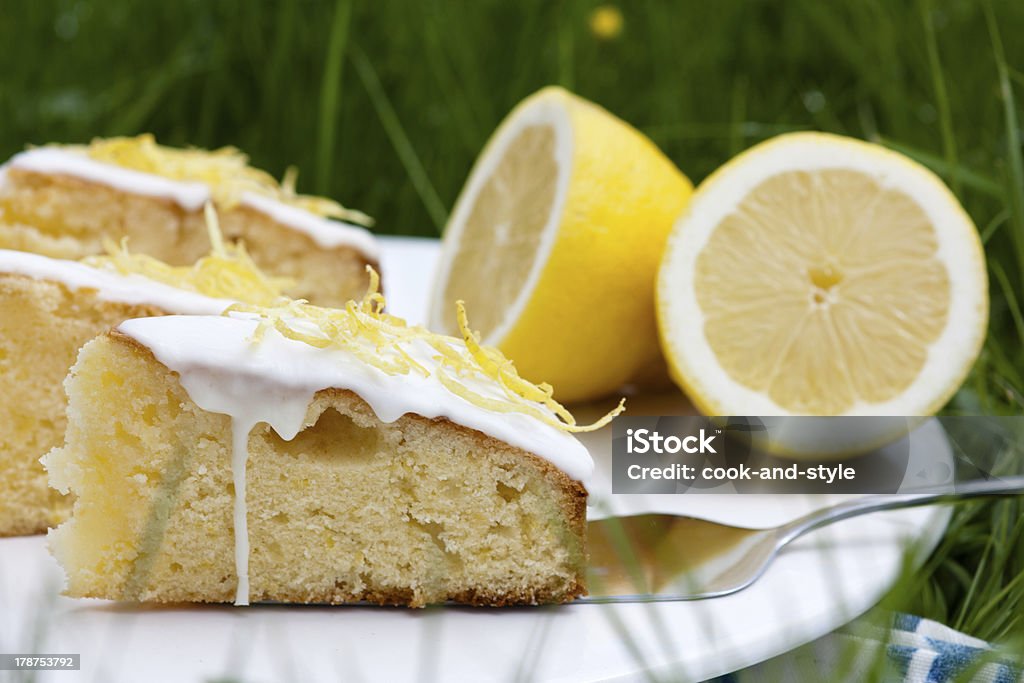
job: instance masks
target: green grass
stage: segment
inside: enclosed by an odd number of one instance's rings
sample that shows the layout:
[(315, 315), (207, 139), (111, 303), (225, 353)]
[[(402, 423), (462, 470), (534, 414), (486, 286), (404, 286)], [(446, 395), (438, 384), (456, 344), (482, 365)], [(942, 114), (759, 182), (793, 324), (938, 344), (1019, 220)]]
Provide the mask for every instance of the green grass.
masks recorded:
[[(621, 4), (625, 27), (617, 39), (599, 40), (587, 27), (595, 1), (366, 2), (297, 0), (260, 4), (237, 0), (173, 2), (41, 0), (10, 4), (0, 16), (0, 40), (9, 55), (0, 84), (0, 158), (34, 142), (87, 140), (94, 136), (152, 131), (171, 144), (236, 145), (251, 153), (255, 163), (280, 175), (291, 163), (301, 167), (300, 190), (323, 192), (375, 216), (380, 233), (437, 235), (478, 150), (501, 118), (517, 101), (544, 85), (558, 82), (605, 106), (645, 132), (696, 182), (737, 152), (777, 133), (806, 129), (825, 130), (881, 142), (931, 167), (952, 186), (982, 233), (991, 269), (992, 326), (982, 357), (948, 412), (1021, 414), (1024, 404), (1024, 168), (1016, 91), (1024, 88), (1024, 2), (947, 0), (821, 2), (817, 0), (733, 0), (675, 3), (638, 0)], [(1024, 508), (1019, 500), (960, 507), (945, 539), (928, 564), (901, 588), (898, 605), (987, 638), (1004, 638), (1024, 627)]]
[[(922, 567), (907, 574), (888, 599), (894, 607), (929, 617), (987, 640), (1024, 642), (1024, 532), (1024, 498), (1015, 497), (996, 502), (964, 502), (957, 507), (944, 538)], [(970, 462), (989, 462), (985, 469), (997, 475), (1021, 473), (1024, 457), (1024, 418), (988, 422), (982, 418), (959, 420), (954, 418), (945, 423), (956, 452), (971, 455)]]

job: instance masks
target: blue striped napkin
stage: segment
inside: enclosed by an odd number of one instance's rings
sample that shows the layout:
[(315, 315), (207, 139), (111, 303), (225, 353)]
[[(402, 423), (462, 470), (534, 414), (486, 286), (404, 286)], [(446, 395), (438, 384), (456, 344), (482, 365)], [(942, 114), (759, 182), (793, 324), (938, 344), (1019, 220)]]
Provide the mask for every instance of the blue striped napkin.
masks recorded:
[[(949, 683), (968, 680), (977, 683), (1024, 683), (1024, 670), (1021, 658), (995, 649), (987, 642), (971, 637), (939, 623), (911, 615), (896, 614), (888, 631), (858, 622), (784, 655), (732, 674), (715, 679), (716, 683), (749, 683), (816, 680), (841, 681), (879, 680), (888, 683)], [(879, 651), (885, 649), (885, 669), (878, 671)]]

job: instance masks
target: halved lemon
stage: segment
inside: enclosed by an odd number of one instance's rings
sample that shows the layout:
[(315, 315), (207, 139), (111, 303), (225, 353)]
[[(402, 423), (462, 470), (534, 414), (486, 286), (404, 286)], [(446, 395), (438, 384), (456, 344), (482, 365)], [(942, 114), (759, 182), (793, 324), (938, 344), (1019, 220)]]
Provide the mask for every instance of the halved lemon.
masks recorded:
[(508, 115), (482, 151), (457, 201), (445, 233), (442, 256), (432, 298), (430, 326), (439, 332), (457, 333), (454, 301), (465, 300), (472, 326), (481, 331), (483, 341), (507, 353), (524, 377), (553, 384), (562, 402), (596, 398), (612, 392), (659, 360), (654, 304), (655, 277), (667, 235), (693, 190), (689, 182), (649, 139), (602, 108), (553, 86), (528, 97)]
[(661, 342), (673, 376), (703, 413), (722, 415), (927, 415), (939, 410), (959, 387), (980, 351), (987, 325), (988, 297), (984, 254), (975, 226), (947, 187), (932, 172), (903, 156), (876, 145), (832, 135), (799, 132), (775, 138), (740, 155), (713, 174), (699, 188), (671, 234), (659, 272), (657, 302)]

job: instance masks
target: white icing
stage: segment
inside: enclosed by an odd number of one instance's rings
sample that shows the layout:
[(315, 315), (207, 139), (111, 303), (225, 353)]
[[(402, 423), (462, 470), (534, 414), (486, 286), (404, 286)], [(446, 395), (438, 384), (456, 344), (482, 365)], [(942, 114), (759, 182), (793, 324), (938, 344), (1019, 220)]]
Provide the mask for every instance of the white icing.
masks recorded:
[[(429, 418), (446, 418), (457, 424), (474, 429), (548, 460), (576, 480), (587, 482), (595, 466), (585, 447), (573, 436), (522, 413), (498, 413), (480, 407), (448, 391), (432, 372), (427, 378), (418, 373), (390, 375), (358, 359), (353, 353), (339, 349), (321, 349), (285, 337), (269, 329), (258, 344), (250, 342), (258, 322), (241, 317), (168, 316), (125, 321), (117, 329), (150, 349), (159, 362), (179, 374), (182, 387), (200, 408), (232, 417), (233, 445), (232, 463), (235, 486), (235, 553), (238, 582), (236, 604), (249, 604), (248, 571), (249, 548), (245, 480), (249, 432), (257, 423), (266, 422), (282, 439), (292, 440), (302, 428), (306, 412), (317, 391), (329, 388), (349, 389), (366, 401), (381, 421), (392, 422), (409, 412)], [(420, 339), (402, 343), (406, 353), (427, 368), (436, 367), (436, 351)], [(494, 398), (502, 396), (499, 386), (482, 378), (460, 378), (472, 391)]]
[(232, 417), (232, 477), (235, 494), (233, 506), (234, 551), (237, 582), (234, 605), (247, 606), (250, 602), (249, 560), (250, 550), (247, 517), (247, 482), (248, 436), (255, 423), (244, 422)]
[(356, 249), (372, 260), (379, 261), (379, 251), (376, 240), (370, 232), (364, 228), (339, 221), (328, 219), (304, 210), (255, 193), (246, 193), (242, 196), (241, 204), (260, 212), (277, 222), (307, 235), (323, 248), (335, 248), (341, 246), (347, 246)]
[[(199, 211), (212, 196), (209, 186), (204, 182), (176, 180), (92, 159), (83, 150), (72, 147), (37, 147), (15, 155), (0, 170), (0, 182), (4, 181), (7, 167), (54, 175), (67, 175), (114, 188), (122, 192), (169, 199), (187, 211)], [(241, 203), (269, 217), (280, 224), (309, 236), (322, 248), (350, 247), (359, 251), (372, 260), (379, 260), (379, 251), (375, 240), (370, 232), (360, 227), (328, 219), (271, 198), (252, 193), (244, 193)]]
[(171, 313), (199, 315), (217, 315), (235, 302), (224, 299), (213, 298), (151, 280), (139, 275), (124, 275), (88, 266), (76, 261), (56, 259), (22, 251), (0, 250), (0, 273), (11, 273), (39, 280), (57, 281), (73, 290), (86, 289), (94, 290), (100, 300), (137, 305), (152, 305)]
[(187, 211), (198, 211), (210, 199), (211, 193), (206, 183), (180, 181), (103, 162), (92, 159), (83, 151), (72, 148), (38, 147), (20, 153), (11, 158), (8, 163), (9, 167), (53, 175), (66, 175), (108, 186), (127, 193), (170, 199)]

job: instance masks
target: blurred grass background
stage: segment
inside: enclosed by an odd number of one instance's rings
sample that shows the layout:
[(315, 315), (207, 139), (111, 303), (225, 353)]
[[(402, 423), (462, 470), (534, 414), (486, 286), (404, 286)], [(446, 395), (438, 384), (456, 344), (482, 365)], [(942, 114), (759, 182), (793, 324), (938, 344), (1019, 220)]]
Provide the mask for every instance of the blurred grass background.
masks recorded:
[[(9, 155), (28, 143), (88, 141), (91, 137), (153, 131), (163, 143), (212, 147), (233, 144), (250, 153), (255, 163), (280, 175), (290, 163), (300, 166), (302, 189), (327, 194), (377, 216), (380, 232), (434, 235), (489, 133), (517, 101), (546, 84), (559, 83), (599, 103), (644, 131), (696, 182), (743, 148), (776, 133), (796, 129), (817, 129), (897, 143), (946, 164), (942, 138), (947, 110), (958, 148), (959, 184), (974, 217), (982, 227), (993, 218), (1006, 165), (1004, 116), (997, 71), (983, 6), (975, 0), (924, 3), (877, 0), (824, 3), (815, 0), (621, 3), (619, 33), (594, 31), (596, 2), (422, 0), (417, 2), (186, 0), (170, 3), (134, 1), (39, 0), (7, 4), (0, 20), (0, 39), (10, 52), (0, 84), (0, 154)], [(1024, 27), (1024, 3), (1008, 0), (993, 6), (999, 25)], [(1024, 64), (1024, 44), (1007, 30), (1007, 60)], [(929, 46), (933, 34), (945, 92), (937, 96)], [(430, 187), (417, 191), (415, 168), (423, 169)]]
[[(0, 18), (0, 43), (7, 49), (0, 84), (0, 156), (7, 157), (32, 142), (85, 142), (92, 137), (153, 131), (164, 144), (209, 146), (236, 145), (250, 154), (255, 164), (280, 176), (290, 163), (301, 167), (299, 190), (326, 194), (376, 217), (379, 233), (437, 235), (478, 151), (504, 114), (520, 99), (544, 85), (558, 83), (605, 106), (649, 135), (696, 183), (741, 149), (780, 132), (805, 129), (830, 131), (881, 142), (920, 160), (938, 172), (956, 192), (983, 234), (991, 268), (992, 320), (989, 341), (973, 375), (947, 411), (1021, 414), (1024, 403), (1024, 321), (1019, 304), (1024, 290), (1024, 167), (1015, 90), (1024, 92), (1024, 4), (1018, 0), (856, 0), (824, 3), (816, 0), (631, 1), (610, 5), (590, 0), (447, 1), (183, 0), (160, 4), (141, 0), (5, 2)], [(900, 587), (899, 605), (989, 638), (1003, 638), (1024, 626), (1024, 505), (1013, 500), (962, 506), (933, 560)]]

